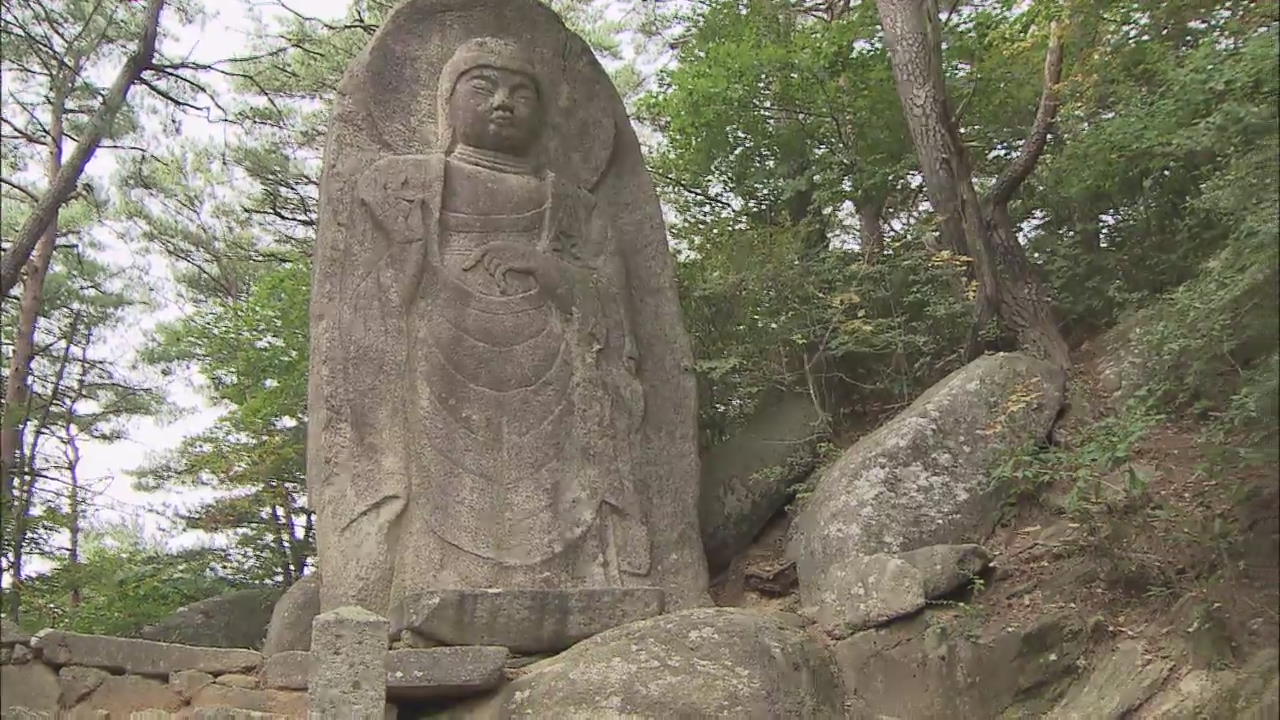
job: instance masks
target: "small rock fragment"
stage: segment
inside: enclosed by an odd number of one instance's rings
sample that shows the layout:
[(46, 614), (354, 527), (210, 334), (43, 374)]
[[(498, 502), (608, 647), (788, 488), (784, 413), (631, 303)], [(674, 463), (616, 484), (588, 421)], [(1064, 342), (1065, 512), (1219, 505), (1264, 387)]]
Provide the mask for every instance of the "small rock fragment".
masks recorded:
[(70, 708), (97, 689), (110, 674), (100, 669), (80, 666), (65, 666), (58, 672), (60, 690), (59, 703), (62, 708)]
[(962, 544), (958, 545), (933, 545), (902, 553), (895, 556), (916, 568), (922, 575), (925, 597), (930, 600), (943, 597), (965, 586), (990, 564), (993, 556), (988, 550), (977, 544)]

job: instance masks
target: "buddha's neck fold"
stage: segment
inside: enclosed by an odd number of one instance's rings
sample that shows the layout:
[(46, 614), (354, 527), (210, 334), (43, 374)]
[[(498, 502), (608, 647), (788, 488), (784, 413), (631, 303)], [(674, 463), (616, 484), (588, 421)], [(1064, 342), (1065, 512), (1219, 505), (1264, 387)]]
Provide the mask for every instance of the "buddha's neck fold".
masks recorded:
[(453, 158), (470, 165), (505, 173), (525, 175), (535, 175), (534, 165), (526, 158), (511, 155), (506, 153), (478, 148), (462, 143), (458, 143), (451, 154)]

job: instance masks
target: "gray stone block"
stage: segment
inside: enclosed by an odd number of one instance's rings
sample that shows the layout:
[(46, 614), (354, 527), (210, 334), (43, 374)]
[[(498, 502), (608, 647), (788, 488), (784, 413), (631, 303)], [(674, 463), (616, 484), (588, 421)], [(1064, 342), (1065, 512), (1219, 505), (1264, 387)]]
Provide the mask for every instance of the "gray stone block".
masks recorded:
[(255, 671), (261, 663), (262, 656), (258, 652), (243, 649), (212, 648), (170, 644), (144, 640), (72, 633), (53, 630), (43, 630), (33, 639), (33, 643), (40, 648), (46, 661), (53, 665), (80, 665), (99, 668), (111, 671), (168, 678), (170, 673), (185, 670), (198, 670), (214, 674)]
[(503, 682), (505, 664), (508, 654), (506, 648), (486, 646), (459, 646), (422, 649), (392, 650), (387, 655), (386, 660), (388, 697), (397, 700), (417, 700), (471, 696), (498, 686)]
[(408, 597), (393, 611), (392, 628), (397, 635), (404, 630), (409, 630), (426, 639), (444, 645), (497, 645), (525, 655), (560, 650), (608, 629), (661, 614), (664, 610), (665, 592), (657, 588), (594, 588), (577, 590), (525, 589), (465, 589), (425, 591)]
[(306, 690), (314, 667), (314, 660), (311, 652), (291, 650), (277, 653), (266, 658), (261, 673), (261, 679), (264, 687), (280, 689)]
[(386, 689), (385, 655), (387, 651), (388, 620), (362, 608), (353, 606), (339, 608), (317, 616), (313, 624), (312, 641), (312, 654), (315, 659), (315, 668), (308, 687), (309, 712), (322, 718), (357, 718), (362, 720), (382, 717), (385, 709)]

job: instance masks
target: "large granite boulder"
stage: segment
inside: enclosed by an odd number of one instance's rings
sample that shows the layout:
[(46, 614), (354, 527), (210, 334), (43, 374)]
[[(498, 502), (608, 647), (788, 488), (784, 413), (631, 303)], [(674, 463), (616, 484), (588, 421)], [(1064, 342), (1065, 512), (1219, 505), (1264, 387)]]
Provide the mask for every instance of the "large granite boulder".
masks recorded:
[(598, 720), (629, 718), (834, 718), (844, 716), (842, 689), (826, 649), (803, 629), (803, 621), (794, 615), (723, 608), (702, 608), (661, 616), (619, 627), (587, 640), (554, 657), (534, 665), (492, 696), (457, 707), (447, 716), (458, 718), (587, 718)]
[(825, 436), (822, 414), (808, 393), (787, 393), (766, 400), (754, 416), (740, 426), (731, 430), (728, 438), (710, 448), (702, 457), (702, 484), (699, 509), (702, 538), (709, 566), (713, 572), (722, 569), (755, 538), (768, 521), (791, 497), (793, 487), (811, 473), (818, 461), (817, 443)]
[(275, 604), (271, 615), (262, 649), (263, 654), (268, 656), (287, 651), (305, 651), (310, 649), (313, 619), (320, 613), (320, 573), (312, 573), (301, 578), (288, 588)]
[(832, 605), (853, 589), (846, 584), (847, 573), (835, 572), (848, 557), (898, 553), (931, 545), (982, 542), (994, 527), (1005, 490), (993, 482), (991, 471), (1004, 455), (1047, 437), (1063, 403), (1064, 375), (1049, 364), (1020, 354), (985, 355), (950, 375), (920, 396), (909, 408), (850, 448), (821, 475), (793, 525), (788, 552), (797, 562), (802, 600), (806, 608)]
[(161, 642), (212, 647), (261, 648), (274, 605), (284, 592), (282, 588), (266, 587), (240, 590), (205, 599), (186, 606), (155, 623), (144, 627), (139, 633), (140, 638)]

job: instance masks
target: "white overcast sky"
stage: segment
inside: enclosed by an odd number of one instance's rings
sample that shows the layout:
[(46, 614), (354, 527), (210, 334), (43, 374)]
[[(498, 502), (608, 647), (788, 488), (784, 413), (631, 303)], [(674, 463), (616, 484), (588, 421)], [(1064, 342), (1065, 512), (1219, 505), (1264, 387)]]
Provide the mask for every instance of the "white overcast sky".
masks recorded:
[[(112, 443), (83, 442), (81, 472), (87, 487), (101, 488), (101, 494), (94, 502), (96, 520), (138, 519), (150, 533), (172, 541), (192, 541), (195, 535), (178, 536), (166, 505), (190, 503), (200, 497), (190, 493), (136, 493), (129, 472), (146, 463), (152, 455), (174, 448), (185, 437), (208, 427), (218, 416), (217, 410), (206, 406), (191, 378), (175, 378), (165, 390), (171, 401), (190, 410), (177, 419), (139, 418), (130, 424), (127, 439)], [(251, 12), (264, 13), (268, 18), (282, 11), (268, 3), (245, 0), (205, 0), (210, 17), (202, 26), (187, 26), (163, 47), (166, 53), (208, 62), (244, 54), (254, 25)], [(117, 333), (109, 342), (111, 356), (125, 362), (140, 348), (158, 321), (179, 315), (181, 308), (171, 306), (162, 308)], [(288, 7), (314, 17), (334, 19), (344, 16), (349, 0), (291, 0)], [(105, 183), (117, 163), (109, 150), (96, 155), (87, 172)], [(188, 119), (182, 125), (183, 136), (208, 136), (217, 130), (204, 120)], [(132, 259), (120, 240), (103, 237), (109, 257), (125, 265)]]

